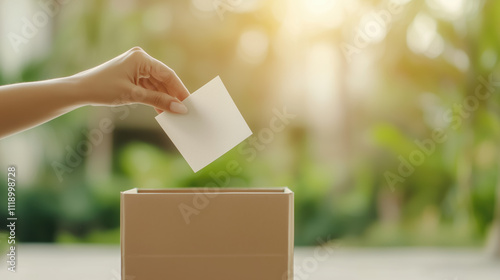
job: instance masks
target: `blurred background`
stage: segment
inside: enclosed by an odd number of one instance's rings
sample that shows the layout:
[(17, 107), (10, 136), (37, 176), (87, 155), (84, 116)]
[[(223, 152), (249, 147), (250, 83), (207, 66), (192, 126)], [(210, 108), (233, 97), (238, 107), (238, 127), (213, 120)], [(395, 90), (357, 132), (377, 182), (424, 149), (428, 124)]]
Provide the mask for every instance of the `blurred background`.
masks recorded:
[[(317, 245), (320, 239), (336, 240), (343, 246), (433, 246), (486, 248), (493, 255), (500, 255), (500, 108), (499, 104), (500, 1), (460, 0), (392, 1), (358, 0), (160, 0), (60, 1), (0, 0), (0, 85), (71, 75), (102, 63), (137, 45), (172, 68), (192, 92), (219, 74), (254, 133), (252, 137), (197, 174), (192, 171), (154, 119), (154, 109), (142, 105), (119, 107), (84, 107), (30, 130), (0, 140), (0, 181), (6, 182), (7, 165), (16, 165), (18, 178), (17, 196), (18, 240), (22, 242), (75, 243), (119, 243), (119, 192), (133, 188), (163, 188), (208, 186), (239, 187), (289, 186), (295, 193), (296, 245)], [(242, 169), (226, 180), (228, 161), (236, 160)], [(4, 188), (0, 201), (0, 221), (7, 218), (6, 192)], [(115, 128), (112, 133), (100, 131), (99, 122), (110, 118)], [(275, 117), (281, 120), (279, 128), (273, 125)], [(3, 240), (8, 235), (3, 227), (0, 231)]]

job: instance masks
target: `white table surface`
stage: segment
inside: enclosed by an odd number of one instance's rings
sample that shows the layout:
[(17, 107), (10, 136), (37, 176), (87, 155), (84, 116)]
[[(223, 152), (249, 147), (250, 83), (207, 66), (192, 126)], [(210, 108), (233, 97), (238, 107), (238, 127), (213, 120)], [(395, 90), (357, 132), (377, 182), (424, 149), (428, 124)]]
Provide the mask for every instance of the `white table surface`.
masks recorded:
[[(430, 280), (500, 280), (500, 260), (493, 260), (489, 258), (479, 249), (437, 249), (433, 248), (419, 249), (410, 248), (386, 249), (363, 249), (335, 248), (329, 251), (319, 248), (296, 248), (295, 255), (295, 267), (302, 272), (296, 275), (295, 280), (328, 280), (332, 279), (347, 280), (355, 279), (386, 280), (390, 279), (405, 280), (421, 279)], [(119, 280), (120, 256), (119, 246), (76, 245), (20, 244), (18, 250), (18, 271), (14, 273), (8, 272), (5, 253), (1, 257), (0, 280), (32, 280), (36, 279), (45, 280)]]

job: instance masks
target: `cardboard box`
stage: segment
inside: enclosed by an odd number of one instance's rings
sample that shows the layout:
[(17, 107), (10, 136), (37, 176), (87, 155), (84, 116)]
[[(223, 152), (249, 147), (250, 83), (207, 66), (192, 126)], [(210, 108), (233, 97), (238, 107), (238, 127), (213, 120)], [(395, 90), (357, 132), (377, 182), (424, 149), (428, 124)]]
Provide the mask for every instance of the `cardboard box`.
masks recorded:
[(293, 193), (287, 188), (245, 189), (216, 189), (186, 188), (184, 189), (133, 189), (121, 193), (121, 240), (122, 280), (151, 280), (164, 279), (179, 280), (183, 279), (228, 280), (293, 280), (293, 242), (294, 238), (293, 205)]

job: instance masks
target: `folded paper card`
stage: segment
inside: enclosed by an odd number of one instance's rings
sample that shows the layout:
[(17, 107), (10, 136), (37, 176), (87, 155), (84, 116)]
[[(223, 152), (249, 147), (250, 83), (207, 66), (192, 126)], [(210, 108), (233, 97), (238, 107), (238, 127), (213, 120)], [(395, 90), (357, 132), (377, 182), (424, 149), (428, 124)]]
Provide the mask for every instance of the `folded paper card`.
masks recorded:
[(224, 154), (251, 135), (253, 134), (218, 76), (196, 91), (182, 102), (188, 109), (188, 114), (176, 114), (168, 112), (164, 112), (155, 117), (160, 125), (186, 160), (195, 173)]

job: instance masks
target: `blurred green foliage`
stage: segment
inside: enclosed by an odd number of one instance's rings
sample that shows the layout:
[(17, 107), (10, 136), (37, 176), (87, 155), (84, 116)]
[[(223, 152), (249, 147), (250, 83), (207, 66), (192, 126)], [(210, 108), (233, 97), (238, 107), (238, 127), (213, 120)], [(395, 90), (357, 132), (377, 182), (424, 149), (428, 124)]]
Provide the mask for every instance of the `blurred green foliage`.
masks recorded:
[[(143, 126), (115, 117), (116, 130), (107, 149), (94, 152), (59, 183), (51, 166), (54, 161), (64, 161), (67, 146), (74, 147), (86, 138), (81, 129), (91, 129), (94, 123), (88, 119), (108, 116), (109, 111), (96, 107), (80, 109), (13, 138), (38, 136), (43, 151), (35, 180), (25, 184), (20, 178), (18, 192), (19, 240), (27, 242), (74, 242), (119, 243), (119, 192), (136, 187), (153, 188), (191, 187), (216, 185), (238, 187), (288, 186), (295, 192), (296, 245), (312, 245), (326, 239), (341, 239), (346, 244), (370, 246), (427, 245), (443, 246), (478, 245), (484, 241), (494, 220), (499, 219), (498, 206), (500, 155), (500, 134), (498, 84), (491, 98), (484, 101), (454, 130), (449, 123), (443, 125), (447, 139), (444, 143), (435, 145), (435, 151), (402, 182), (391, 189), (385, 177), (387, 171), (396, 173), (402, 157), (407, 159), (418, 148), (414, 142), (431, 138), (440, 114), (474, 93), (480, 78), (499, 73), (498, 60), (500, 47), (500, 1), (470, 1), (464, 1), (469, 9), (456, 19), (450, 20), (432, 9), (425, 1), (411, 1), (391, 26), (382, 42), (362, 49), (359, 61), (371, 61), (370, 77), (362, 75), (339, 54), (338, 90), (331, 89), (331, 94), (341, 95), (331, 105), (332, 110), (339, 110), (338, 124), (331, 134), (318, 136), (318, 131), (327, 131), (332, 126), (329, 122), (318, 130), (302, 111), (297, 118), (252, 157), (238, 150), (246, 141), (195, 175), (160, 129), (146, 124), (155, 120), (135, 114)], [(72, 1), (55, 17), (48, 52), (24, 65), (18, 76), (0, 73), (1, 84), (44, 79), (71, 74), (95, 66), (137, 44), (174, 69), (190, 89), (196, 89), (219, 73), (256, 135), (269, 124), (279, 91), (278, 80), (292, 85), (303, 77), (282, 78), (293, 65), (303, 66), (302, 49), (291, 51), (299, 46), (305, 49), (317, 42), (324, 42), (341, 54), (340, 45), (349, 41), (365, 10), (377, 11), (384, 1), (364, 1), (337, 26), (312, 26), (293, 44), (283, 46), (277, 43), (283, 34), (293, 37), (292, 33), (279, 33), (295, 16), (281, 16), (298, 4), (293, 1), (253, 1), (249, 8), (239, 12), (226, 12), (222, 21), (214, 11), (198, 11), (195, 4), (203, 1), (93, 1)], [(443, 53), (435, 57), (413, 52), (408, 46), (408, 31), (416, 17), (423, 13), (432, 18), (444, 45)], [(241, 35), (245, 30), (260, 27), (269, 39), (267, 55), (260, 63), (249, 63), (239, 57)], [(110, 170), (97, 178), (88, 173), (100, 153), (111, 155)], [(348, 78), (357, 81), (376, 79), (363, 98), (355, 99), (356, 91), (346, 85)], [(468, 62), (466, 71), (456, 68), (446, 54), (451, 50), (463, 50)], [(303, 97), (294, 100), (293, 91), (284, 97), (285, 103), (306, 105), (315, 89), (297, 88)], [(226, 164), (235, 160), (242, 169), (238, 174), (227, 177)], [(6, 201), (0, 198), (0, 221), (6, 218)], [(313, 118), (322, 112), (312, 111)]]

